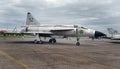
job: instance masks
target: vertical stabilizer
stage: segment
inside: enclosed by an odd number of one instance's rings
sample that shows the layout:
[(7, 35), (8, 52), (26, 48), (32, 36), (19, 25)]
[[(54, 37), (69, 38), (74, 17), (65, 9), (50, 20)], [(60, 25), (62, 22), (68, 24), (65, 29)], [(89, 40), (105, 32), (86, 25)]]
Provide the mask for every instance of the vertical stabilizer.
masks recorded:
[(108, 28), (109, 35), (110, 34), (118, 34), (118, 31), (113, 29), (114, 28)]
[(27, 13), (26, 25), (40, 25), (40, 23), (38, 23), (38, 21), (32, 16), (30, 12)]
[(107, 28), (109, 34), (114, 34), (114, 30), (111, 28)]

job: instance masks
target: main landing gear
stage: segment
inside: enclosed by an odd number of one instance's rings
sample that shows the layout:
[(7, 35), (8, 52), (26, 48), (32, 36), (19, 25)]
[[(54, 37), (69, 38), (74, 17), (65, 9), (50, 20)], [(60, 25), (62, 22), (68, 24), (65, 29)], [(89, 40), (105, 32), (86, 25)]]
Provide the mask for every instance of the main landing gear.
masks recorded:
[(43, 41), (40, 39), (39, 34), (36, 34), (36, 36), (34, 42), (36, 44), (43, 44)]
[[(39, 34), (36, 34), (36, 36), (34, 42), (36, 44), (43, 44), (43, 42), (39, 36)], [(53, 44), (56, 43), (56, 39), (55, 38), (51, 38), (49, 41), (49, 43)], [(77, 37), (77, 39), (76, 46), (80, 46), (79, 37)]]
[[(34, 42), (36, 44), (43, 44), (43, 42), (39, 36), (39, 34), (36, 34), (36, 36)], [(51, 38), (49, 41), (49, 43), (53, 44), (56, 43), (56, 39), (55, 38)]]
[(51, 38), (49, 41), (49, 43), (53, 44), (56, 43), (56, 39), (55, 38)]
[(36, 44), (43, 44), (43, 41), (41, 40), (39, 41), (35, 39), (34, 42)]

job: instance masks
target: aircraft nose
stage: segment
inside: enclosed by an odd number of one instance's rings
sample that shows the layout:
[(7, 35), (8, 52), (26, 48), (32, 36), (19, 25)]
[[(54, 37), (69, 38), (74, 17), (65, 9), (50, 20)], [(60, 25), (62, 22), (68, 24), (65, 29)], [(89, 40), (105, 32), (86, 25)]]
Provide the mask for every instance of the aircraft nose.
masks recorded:
[(103, 37), (107, 36), (103, 33), (98, 31), (95, 31), (95, 35), (93, 36), (96, 38)]

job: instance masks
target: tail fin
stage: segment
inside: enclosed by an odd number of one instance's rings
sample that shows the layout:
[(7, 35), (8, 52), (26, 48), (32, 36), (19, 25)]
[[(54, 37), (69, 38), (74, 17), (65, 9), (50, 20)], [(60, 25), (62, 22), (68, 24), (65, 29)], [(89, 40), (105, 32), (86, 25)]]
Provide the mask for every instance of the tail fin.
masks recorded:
[(26, 25), (40, 25), (40, 23), (38, 23), (38, 21), (32, 16), (30, 12), (27, 13)]
[(113, 31), (115, 31), (111, 28), (107, 28), (109, 34), (114, 34)]
[(118, 34), (118, 31), (113, 29), (114, 28), (109, 28), (107, 29), (110, 35), (111, 34)]

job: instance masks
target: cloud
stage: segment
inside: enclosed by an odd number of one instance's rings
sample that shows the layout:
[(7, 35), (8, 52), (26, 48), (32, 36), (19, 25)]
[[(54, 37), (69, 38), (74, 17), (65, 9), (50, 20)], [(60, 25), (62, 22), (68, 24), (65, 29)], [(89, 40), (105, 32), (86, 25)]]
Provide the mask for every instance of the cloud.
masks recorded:
[(120, 23), (119, 17), (120, 19), (120, 1), (116, 0), (99, 0), (101, 1), (95, 0), (1, 0), (0, 3), (1, 4), (0, 9), (0, 27), (6, 27), (7, 25), (11, 26), (8, 28), (13, 28), (15, 25), (18, 26), (25, 24), (26, 14), (28, 11), (32, 13), (33, 15), (40, 23), (45, 24), (75, 24), (82, 25), (86, 27), (101, 31), (106, 32), (106, 28), (108, 27), (112, 27), (119, 30)]

